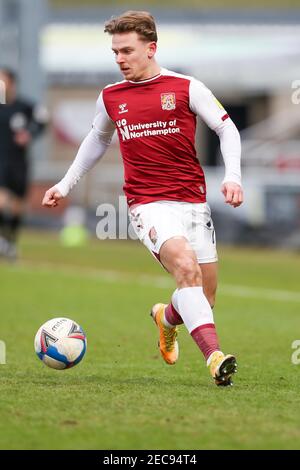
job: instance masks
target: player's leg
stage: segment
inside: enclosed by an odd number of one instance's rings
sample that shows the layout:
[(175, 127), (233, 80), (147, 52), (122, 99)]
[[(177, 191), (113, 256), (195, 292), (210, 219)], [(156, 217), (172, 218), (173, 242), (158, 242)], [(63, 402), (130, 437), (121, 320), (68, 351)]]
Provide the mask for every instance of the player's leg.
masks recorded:
[(9, 244), (9, 249), (7, 255), (10, 259), (15, 259), (17, 255), (17, 241), (22, 222), (25, 205), (25, 200), (28, 186), (27, 175), (27, 163), (22, 161), (16, 165), (15, 161), (9, 168), (8, 180), (9, 196), (6, 226), (6, 238)]
[(165, 310), (164, 315), (165, 319), (165, 323), (169, 328), (174, 327), (183, 324), (183, 321), (179, 313), (178, 298), (178, 289), (176, 289), (172, 294), (170, 303), (165, 306)]
[[(236, 371), (236, 358), (232, 355), (225, 355), (221, 352), (217, 351), (211, 354), (207, 359), (207, 364), (210, 370), (211, 374), (214, 378), (217, 385), (228, 385), (232, 384), (231, 379), (232, 374)], [(211, 263), (201, 263), (200, 266), (202, 274), (204, 293), (210, 304), (211, 308), (213, 308), (215, 304), (217, 285), (217, 273), (218, 267), (216, 261)], [(195, 341), (197, 341), (197, 334), (194, 334)]]
[(174, 277), (178, 287), (177, 298), (179, 314), (183, 320), (186, 327), (203, 354), (206, 360), (215, 352), (220, 350), (211, 307), (204, 293), (202, 272), (195, 253), (188, 241), (183, 239), (170, 239), (163, 244), (160, 251), (160, 258), (162, 263)]
[[(193, 222), (193, 231), (189, 233), (192, 245), (195, 250), (198, 262), (201, 270), (202, 276), (203, 291), (212, 309), (215, 303), (217, 287), (218, 269), (215, 232), (209, 206), (205, 204), (202, 205), (198, 205), (193, 209), (193, 213), (196, 214), (196, 218)], [(232, 355), (225, 355), (220, 351), (220, 347), (214, 351), (205, 350), (204, 355), (211, 373), (214, 378), (217, 385), (231, 385), (231, 375), (236, 371), (236, 358)], [(202, 325), (192, 333), (193, 338), (203, 353), (203, 345), (207, 339), (212, 334), (216, 339), (216, 328), (214, 322), (212, 324)]]
[(9, 231), (9, 239), (12, 243), (16, 242), (21, 225), (22, 221), (22, 218), (25, 206), (25, 200), (21, 197), (16, 196), (18, 195), (13, 194), (10, 199), (10, 203), (9, 206), (10, 210)]
[[(216, 295), (217, 288), (218, 262), (213, 262), (211, 263), (203, 263), (199, 265), (201, 270), (202, 275), (203, 289), (205, 295), (212, 309), (214, 307)], [(178, 288), (173, 293), (171, 298), (171, 302), (167, 305), (165, 313), (166, 318), (168, 322), (171, 326), (179, 325), (183, 323), (183, 321), (179, 314), (178, 299)]]
[(171, 305), (157, 304), (152, 308), (152, 315), (155, 320), (160, 332), (159, 344), (161, 353), (165, 361), (169, 364), (174, 364), (178, 358), (177, 325), (184, 322), (192, 336), (207, 359), (214, 352), (219, 351), (218, 341), (215, 329), (211, 308), (203, 291), (202, 282), (202, 273), (195, 252), (185, 237), (186, 232), (181, 221), (181, 213), (182, 205), (164, 204), (153, 204), (140, 206), (131, 212), (130, 219), (139, 238), (151, 252), (174, 277), (177, 283), (178, 289), (173, 293)]
[[(201, 270), (203, 287), (204, 294), (206, 297), (212, 309), (213, 309), (215, 303), (217, 287), (218, 263), (216, 261), (211, 263), (205, 263), (199, 264)], [(178, 288), (173, 293), (171, 298), (171, 302), (167, 306), (165, 310), (165, 316), (167, 321), (170, 326), (175, 326), (184, 323), (179, 313), (178, 298)]]
[[(201, 270), (203, 287), (204, 294), (206, 297), (212, 309), (214, 307), (216, 295), (217, 285), (218, 262), (213, 262), (211, 263), (203, 263), (199, 265)], [(179, 313), (178, 298), (178, 288), (173, 293), (171, 298), (171, 302), (165, 307), (164, 314), (165, 321), (164, 322), (169, 328), (174, 327), (183, 323), (183, 321)]]
[[(185, 232), (178, 211), (178, 205), (171, 202), (158, 202), (138, 206), (130, 209), (129, 216), (132, 227), (140, 240), (149, 250), (156, 260), (160, 262), (160, 247), (168, 239), (181, 237)], [(158, 327), (159, 333), (159, 345), (161, 354), (164, 360), (169, 364), (173, 364), (177, 361), (179, 352), (177, 338), (177, 329), (176, 325), (183, 323), (178, 311), (178, 307), (176, 302), (177, 296), (177, 290), (172, 297), (174, 301), (168, 305), (160, 303), (154, 305), (151, 311), (151, 315)], [(159, 263), (165, 268), (162, 263)]]
[[(221, 352), (211, 307), (204, 292), (204, 278), (205, 280), (205, 290), (213, 303), (216, 287), (216, 276), (217, 270), (216, 263), (210, 267), (204, 266), (203, 274), (195, 253), (188, 243), (186, 239), (177, 237), (166, 241), (162, 246), (159, 253), (161, 262), (174, 277), (178, 287), (176, 298), (178, 313), (183, 321), (193, 339), (203, 354), (211, 373), (217, 385), (231, 385), (231, 375), (235, 372), (236, 364), (235, 357), (231, 355), (226, 356)], [(174, 323), (169, 325), (164, 320), (168, 320), (166, 313), (166, 308), (162, 305), (158, 305), (157, 313), (160, 317), (161, 329), (165, 324), (165, 330), (170, 332), (174, 331)], [(166, 359), (162, 351), (162, 356)]]
[(212, 309), (215, 304), (217, 288), (218, 276), (218, 261), (208, 263), (200, 263), (200, 267), (202, 275), (204, 293)]
[(195, 254), (184, 237), (177, 236), (170, 238), (163, 243), (159, 252), (160, 262), (170, 273), (175, 278), (178, 288), (173, 294), (172, 301), (169, 305), (161, 304), (156, 304), (152, 309), (152, 315), (156, 322), (160, 330), (160, 351), (165, 361), (170, 364), (174, 364), (178, 358), (177, 325), (184, 323), (187, 326), (185, 315), (185, 321), (183, 320), (184, 316), (179, 314), (181, 312), (180, 303), (182, 297), (180, 288), (187, 288), (190, 286), (197, 286), (201, 285), (201, 271), (198, 265)]
[[(174, 277), (178, 287), (172, 297), (172, 301), (169, 305), (157, 304), (152, 308), (152, 315), (159, 329), (159, 345), (162, 356), (168, 364), (174, 364), (178, 358), (177, 325), (184, 322), (191, 334), (197, 328), (208, 323), (213, 325), (213, 319), (210, 306), (203, 292), (202, 283), (202, 275), (195, 252), (187, 241), (184, 217), (190, 205), (171, 203), (151, 203), (130, 210), (130, 218), (132, 225), (140, 239), (151, 252)], [(219, 349), (215, 332), (211, 326), (209, 333), (204, 332), (209, 339), (208, 343), (202, 341), (200, 345), (205, 356), (209, 357), (211, 353)], [(203, 335), (197, 331), (197, 341)]]
[[(22, 199), (15, 197), (10, 193), (7, 193), (5, 199), (5, 204), (3, 207), (3, 211), (0, 210), (0, 254), (7, 259), (11, 260), (15, 260), (17, 255), (16, 245), (17, 237), (20, 226), (24, 203)], [(0, 206), (4, 199), (2, 196), (0, 190)]]

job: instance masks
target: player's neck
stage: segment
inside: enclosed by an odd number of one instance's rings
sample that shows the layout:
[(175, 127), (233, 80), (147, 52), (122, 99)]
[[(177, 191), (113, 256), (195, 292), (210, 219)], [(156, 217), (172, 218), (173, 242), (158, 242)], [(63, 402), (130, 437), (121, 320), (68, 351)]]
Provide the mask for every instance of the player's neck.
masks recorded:
[(145, 70), (139, 77), (131, 81), (140, 82), (138, 81), (143, 81), (151, 79), (157, 76), (161, 73), (161, 67), (156, 63), (150, 67)]

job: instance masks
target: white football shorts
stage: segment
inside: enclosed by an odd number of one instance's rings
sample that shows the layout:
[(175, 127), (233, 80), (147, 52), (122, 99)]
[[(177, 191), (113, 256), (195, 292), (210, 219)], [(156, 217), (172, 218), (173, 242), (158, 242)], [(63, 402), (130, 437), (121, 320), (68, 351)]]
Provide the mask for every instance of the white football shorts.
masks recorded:
[(173, 237), (183, 237), (188, 240), (191, 247), (195, 252), (199, 263), (211, 263), (217, 261), (216, 240), (214, 226), (211, 217), (211, 211), (208, 203), (195, 203), (171, 201), (158, 201), (140, 205), (129, 208), (129, 217), (132, 227), (140, 241), (146, 246), (155, 257), (159, 260), (159, 255), (160, 249), (163, 243)]

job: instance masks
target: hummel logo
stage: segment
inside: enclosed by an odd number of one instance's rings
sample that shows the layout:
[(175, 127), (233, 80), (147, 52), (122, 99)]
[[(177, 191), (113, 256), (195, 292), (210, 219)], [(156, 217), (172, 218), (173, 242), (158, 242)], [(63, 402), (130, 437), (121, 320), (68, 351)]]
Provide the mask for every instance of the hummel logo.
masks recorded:
[(127, 103), (122, 103), (124, 104), (120, 104), (119, 107), (119, 114), (125, 113), (128, 112), (128, 109), (124, 109), (127, 107)]

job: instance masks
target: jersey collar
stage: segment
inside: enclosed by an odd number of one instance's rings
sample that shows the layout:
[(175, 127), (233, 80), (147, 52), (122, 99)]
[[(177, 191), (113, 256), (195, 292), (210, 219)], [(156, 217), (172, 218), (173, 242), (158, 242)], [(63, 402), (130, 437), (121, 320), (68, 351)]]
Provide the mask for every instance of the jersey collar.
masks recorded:
[(146, 83), (157, 79), (158, 78), (162, 75), (162, 68), (159, 73), (152, 77), (148, 79), (136, 81), (128, 80), (129, 83), (136, 84)]

